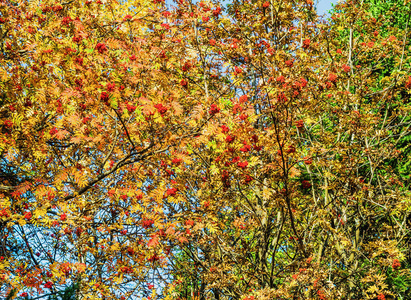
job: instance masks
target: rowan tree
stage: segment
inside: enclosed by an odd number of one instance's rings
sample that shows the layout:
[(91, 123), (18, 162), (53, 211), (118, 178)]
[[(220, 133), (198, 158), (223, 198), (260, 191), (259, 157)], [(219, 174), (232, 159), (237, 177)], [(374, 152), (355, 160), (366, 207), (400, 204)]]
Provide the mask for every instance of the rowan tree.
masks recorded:
[[(212, 43), (216, 52), (226, 60), (227, 71), (234, 85), (230, 99), (221, 99), (222, 109), (216, 121), (208, 123), (208, 129), (194, 148), (197, 153), (196, 172), (197, 203), (203, 205), (194, 212), (187, 208), (185, 215), (194, 220), (196, 232), (182, 251), (185, 255), (179, 262), (176, 274), (180, 276), (177, 291), (185, 298), (247, 299), (330, 298), (356, 298), (381, 299), (407, 296), (409, 279), (409, 229), (407, 225), (409, 191), (389, 162), (402, 159), (397, 143), (409, 136), (408, 107), (408, 26), (387, 28), (385, 34), (377, 34), (385, 19), (375, 19), (366, 4), (349, 2), (339, 5), (329, 23), (322, 23), (311, 8), (310, 3), (296, 3), (244, 1), (233, 3), (227, 11), (231, 20), (213, 27)], [(390, 72), (382, 79), (379, 70), (390, 67)], [(201, 6), (206, 11), (207, 4)]]
[(53, 295), (68, 286), (78, 285), (78, 298), (121, 298), (151, 293), (153, 280), (160, 276), (156, 270), (164, 264), (161, 249), (156, 250), (158, 230), (164, 227), (166, 222), (161, 204), (164, 196), (174, 196), (176, 192), (169, 187), (171, 172), (166, 179), (160, 170), (162, 155), (172, 149), (182, 147), (186, 141), (198, 133), (207, 121), (207, 117), (192, 119), (199, 104), (205, 108), (211, 105), (212, 98), (196, 99), (204, 89), (194, 77), (188, 82), (181, 78), (188, 72), (189, 60), (181, 61), (185, 48), (182, 31), (176, 33), (162, 2), (71, 1), (63, 4), (51, 1), (27, 2), (2, 1), (0, 5), (1, 23), (1, 102), (2, 138), (0, 143), (2, 164), (1, 232), (3, 237), (1, 271), (3, 295)]
[(149, 2), (75, 1), (65, 3), (3, 1), (0, 8), (1, 78), (1, 233), (4, 238), (0, 268), (4, 296), (39, 297), (75, 294), (78, 299), (133, 299), (137, 298), (194, 299), (371, 299), (406, 298), (409, 293), (409, 188), (392, 159), (401, 160), (402, 142), (409, 137), (409, 88), (408, 26), (382, 27), (384, 18), (376, 19), (367, 3), (345, 2), (337, 5), (330, 20), (319, 19), (311, 1), (234, 1), (226, 5), (217, 1), (177, 1), (170, 6), (159, 0)]

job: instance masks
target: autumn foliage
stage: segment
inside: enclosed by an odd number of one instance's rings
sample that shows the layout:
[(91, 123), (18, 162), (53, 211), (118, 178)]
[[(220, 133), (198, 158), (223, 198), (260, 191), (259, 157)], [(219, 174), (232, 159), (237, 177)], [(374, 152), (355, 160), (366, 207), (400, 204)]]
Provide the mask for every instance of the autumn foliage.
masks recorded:
[(328, 20), (317, 15), (312, 1), (245, 0), (241, 1), (115, 1), (0, 1), (0, 296), (25, 300), (38, 297), (89, 299), (406, 299), (411, 296), (410, 206), (411, 200), (409, 172), (411, 63), (409, 19), (395, 19), (396, 12), (409, 11), (410, 4), (372, 7), (367, 1), (339, 3)]

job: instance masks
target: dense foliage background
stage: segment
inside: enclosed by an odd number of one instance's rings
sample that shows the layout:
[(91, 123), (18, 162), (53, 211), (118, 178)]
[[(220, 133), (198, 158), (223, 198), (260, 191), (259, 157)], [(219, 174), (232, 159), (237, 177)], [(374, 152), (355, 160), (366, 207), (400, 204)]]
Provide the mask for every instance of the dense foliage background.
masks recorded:
[(410, 2), (381, 0), (345, 1), (335, 6), (326, 20), (319, 17), (311, 0), (282, 1), (270, 0), (199, 1), (179, 0), (167, 5), (163, 0), (141, 1), (0, 1), (0, 295), (8, 299), (356, 299), (407, 299), (411, 298), (410, 205), (410, 94), (411, 87)]

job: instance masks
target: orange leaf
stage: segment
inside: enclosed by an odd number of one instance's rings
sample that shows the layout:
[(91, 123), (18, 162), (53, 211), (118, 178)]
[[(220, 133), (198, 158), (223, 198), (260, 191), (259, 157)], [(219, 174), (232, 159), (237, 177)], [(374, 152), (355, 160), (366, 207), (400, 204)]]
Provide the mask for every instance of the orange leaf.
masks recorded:
[(151, 238), (147, 244), (148, 247), (154, 247), (158, 245), (159, 243), (158, 238), (159, 237), (155, 236)]

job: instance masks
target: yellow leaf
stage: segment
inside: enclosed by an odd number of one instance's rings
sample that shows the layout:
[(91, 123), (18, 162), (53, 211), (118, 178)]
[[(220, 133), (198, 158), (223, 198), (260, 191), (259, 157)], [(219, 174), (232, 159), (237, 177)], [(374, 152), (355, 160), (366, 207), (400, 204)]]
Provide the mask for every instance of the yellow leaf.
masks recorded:
[(121, 249), (120, 248), (119, 243), (115, 243), (111, 246), (111, 250), (113, 251), (117, 251)]
[(35, 219), (40, 218), (38, 217), (42, 217), (46, 214), (47, 210), (44, 208), (38, 208), (34, 211), (34, 215), (33, 213)]

